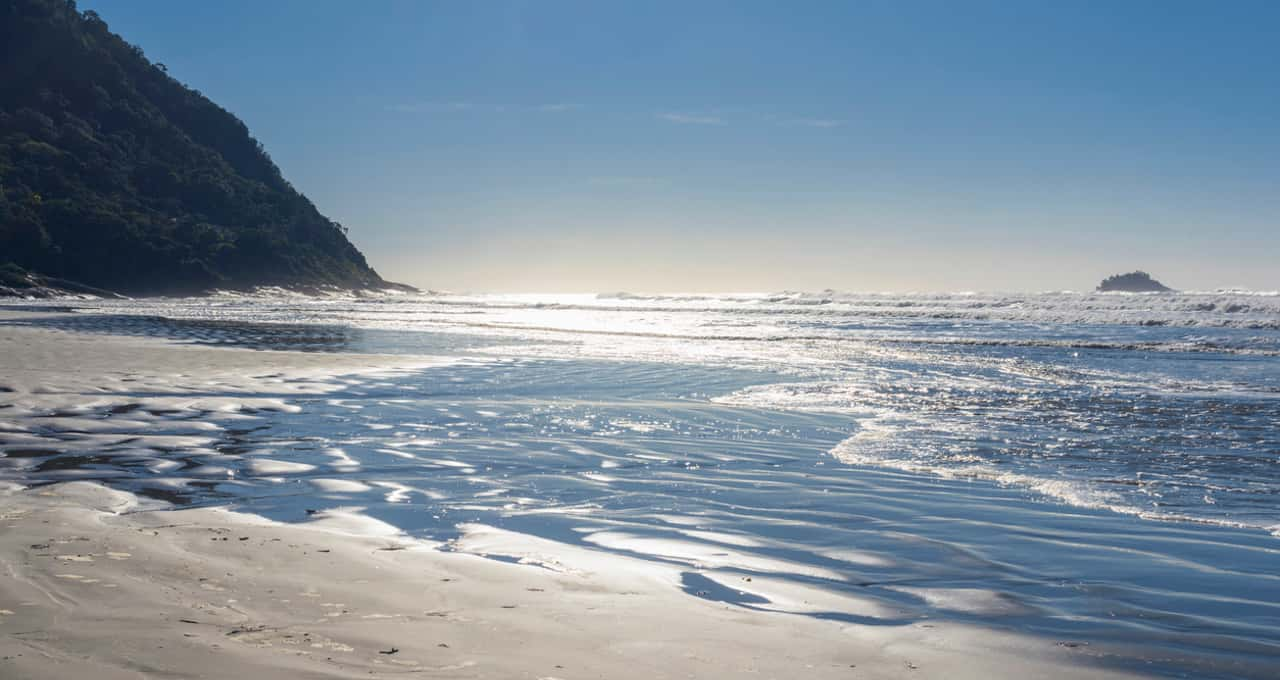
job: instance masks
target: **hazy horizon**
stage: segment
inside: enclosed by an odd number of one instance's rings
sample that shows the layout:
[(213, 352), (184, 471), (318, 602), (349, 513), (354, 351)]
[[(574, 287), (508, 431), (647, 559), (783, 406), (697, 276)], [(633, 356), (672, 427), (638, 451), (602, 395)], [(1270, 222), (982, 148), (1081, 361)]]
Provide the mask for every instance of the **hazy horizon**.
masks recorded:
[(1280, 289), (1280, 120), (1280, 45), (1272, 35), (1280, 7), (1265, 2), (1006, 6), (1000, 3), (729, 3), (619, 5), (587, 2), (381, 3), (358, 7), (328, 2), (228, 2), (204, 5), (87, 0), (80, 2), (175, 76), (242, 118), (292, 182), (327, 215), (341, 222), (383, 277), (431, 289), (506, 292), (606, 292), (1088, 290), (1108, 275), (1142, 269), (1178, 290)]

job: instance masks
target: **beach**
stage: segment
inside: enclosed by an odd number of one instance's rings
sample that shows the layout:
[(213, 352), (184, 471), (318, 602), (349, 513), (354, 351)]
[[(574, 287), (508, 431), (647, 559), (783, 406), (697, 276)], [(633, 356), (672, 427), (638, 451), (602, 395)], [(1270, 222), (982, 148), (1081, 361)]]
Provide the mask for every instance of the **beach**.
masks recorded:
[(659, 573), (589, 555), (563, 555), (576, 570), (564, 573), (435, 551), (432, 546), (321, 520), (302, 526), (276, 524), (243, 514), (206, 510), (117, 513), (130, 510), (136, 499), (75, 481), (38, 492), (6, 496), (0, 552), (5, 564), (0, 652), (7, 678), (256, 677), (377, 677), (416, 673), (455, 678), (694, 677), (906, 677), (908, 672), (925, 677), (1128, 677), (1090, 667), (1088, 652), (945, 623), (889, 631), (871, 630), (711, 604), (680, 595)]
[[(504, 408), (538, 412), (529, 390), (573, 380), (573, 364), (513, 363), (459, 350), (456, 340), (380, 354), (352, 351), (381, 345), (369, 329), (346, 351), (292, 351), (209, 346), (225, 325), (162, 329), (171, 323), (37, 308), (0, 312), (0, 423), (7, 477), (0, 518), (0, 663), (5, 677), (381, 677), (413, 672), (442, 677), (1265, 677), (1275, 666), (1268, 637), (1276, 539), (1260, 530), (1149, 520), (1099, 509), (1028, 503), (1025, 490), (980, 480), (921, 476), (898, 468), (859, 472), (825, 456), (789, 471), (782, 461), (800, 448), (835, 451), (851, 434), (811, 413), (742, 412), (738, 406), (703, 398), (638, 413), (664, 381), (649, 363), (616, 379), (600, 364), (588, 365), (609, 398), (573, 393), (559, 398), (550, 418), (563, 424), (593, 417), (573, 413), (560, 399), (620, 410), (591, 441), (681, 446), (696, 460), (637, 467), (580, 435), (558, 435), (546, 422), (517, 427), (478, 425)], [(1160, 598), (1205, 617), (1186, 637), (1143, 623), (1143, 632), (1115, 634), (1090, 622), (1093, 608), (1134, 606), (1122, 592), (1129, 572), (1170, 576)], [(586, 491), (669, 479), (688, 507), (647, 489), (640, 505), (589, 501)], [(1057, 573), (1044, 573), (1044, 585), (1080, 593), (1064, 600), (1089, 604), (1073, 615), (1058, 614), (1057, 596), (1017, 585), (1045, 566), (1017, 566), (1040, 548)], [(450, 421), (485, 435), (469, 459), (466, 437), (424, 420), (424, 412), (467, 413)], [(400, 398), (428, 375), (424, 390), (448, 388), (429, 409)], [(761, 457), (767, 478), (726, 455), (731, 448)], [(549, 453), (558, 445), (590, 461), (577, 472)], [(708, 440), (708, 417), (735, 423), (734, 435)], [(748, 387), (701, 381), (714, 396), (739, 395)], [(416, 427), (396, 439), (375, 439), (394, 428), (376, 409), (391, 409), (395, 427)], [(534, 466), (522, 475), (500, 466), (518, 453)], [(1212, 617), (1241, 617), (1241, 631), (1218, 630)], [(864, 523), (855, 528), (831, 510), (845, 507)], [(513, 353), (509, 340), (467, 341)], [(546, 452), (524, 452), (539, 427)], [(235, 334), (261, 331), (250, 323), (231, 324)], [(379, 467), (373, 456), (410, 467)], [(725, 505), (694, 505), (721, 496)]]
[(1277, 3), (862, 3), (462, 2), (304, 3), (0, 0), (0, 680), (427, 677), (502, 680), (823, 679), (827, 678), (1280, 680), (1280, 162)]

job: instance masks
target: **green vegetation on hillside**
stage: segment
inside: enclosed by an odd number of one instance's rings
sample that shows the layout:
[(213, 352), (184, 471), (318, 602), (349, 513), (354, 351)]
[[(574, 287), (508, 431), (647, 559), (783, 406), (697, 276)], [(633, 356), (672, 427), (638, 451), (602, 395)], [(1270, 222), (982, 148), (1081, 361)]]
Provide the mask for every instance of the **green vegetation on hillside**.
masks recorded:
[(346, 237), (344, 228), (320, 214), (313, 204), (291, 186), (241, 120), (167, 74), (163, 65), (151, 63), (140, 49), (111, 32), (94, 11), (79, 12), (73, 0), (0, 0), (0, 265), (9, 262), (33, 272), (135, 294), (200, 292), (213, 288), (243, 288), (257, 285), (375, 287), (386, 286)]

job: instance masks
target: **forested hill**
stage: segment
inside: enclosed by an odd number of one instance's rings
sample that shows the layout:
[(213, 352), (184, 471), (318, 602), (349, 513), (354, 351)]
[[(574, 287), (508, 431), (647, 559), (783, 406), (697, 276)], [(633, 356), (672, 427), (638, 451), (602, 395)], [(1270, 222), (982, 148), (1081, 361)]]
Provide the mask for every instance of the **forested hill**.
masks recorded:
[(196, 91), (171, 78), (162, 64), (149, 62), (142, 50), (112, 33), (96, 12), (79, 12), (73, 0), (0, 0), (0, 266), (132, 294), (195, 293), (217, 288), (247, 288), (257, 286), (373, 288), (387, 286), (346, 237), (346, 229), (322, 215), (311, 202), (289, 184), (243, 122)]

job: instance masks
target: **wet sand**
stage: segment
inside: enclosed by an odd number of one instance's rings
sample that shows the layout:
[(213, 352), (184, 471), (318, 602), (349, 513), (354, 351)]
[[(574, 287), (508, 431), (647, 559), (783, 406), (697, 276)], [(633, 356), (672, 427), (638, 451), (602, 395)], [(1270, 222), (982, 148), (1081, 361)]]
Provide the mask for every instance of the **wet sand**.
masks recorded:
[[(378, 677), (411, 673), (454, 678), (898, 677), (1013, 678), (1130, 677), (1099, 664), (1110, 651), (941, 620), (897, 626), (860, 625), (740, 607), (688, 596), (673, 581), (673, 573), (645, 560), (479, 527), (465, 531), (465, 554), (406, 537), (395, 528), (354, 512), (321, 512), (305, 523), (285, 524), (217, 508), (175, 509), (93, 483), (75, 481), (26, 489), (11, 486), (0, 500), (0, 676), (9, 678), (266, 677)], [(256, 408), (289, 408), (288, 394), (323, 394), (334, 375), (419, 368), (433, 360), (369, 355), (321, 355), (183, 346), (148, 338), (92, 336), (38, 328), (0, 327), (0, 422), (8, 439), (19, 441), (35, 417), (55, 415), (72, 445), (91, 451), (99, 442), (78, 410), (112, 404), (131, 405), (139, 437), (145, 437), (146, 417), (182, 418), (196, 412), (245, 419)], [(498, 555), (519, 543), (522, 558), (506, 562), (481, 557), (488, 541)], [(190, 441), (165, 444), (202, 446), (197, 431)]]
[(942, 622), (904, 627), (851, 626), (791, 615), (751, 611), (692, 598), (672, 588), (642, 562), (609, 556), (562, 555), (576, 569), (562, 572), (440, 551), (367, 519), (333, 516), (291, 526), (219, 509), (139, 511), (137, 498), (84, 481), (12, 493), (4, 498), (0, 559), (7, 577), (0, 582), (0, 667), (9, 678), (266, 677), (378, 677), (412, 672), (452, 678), (921, 677), (1123, 677), (1091, 666), (1088, 651)]

